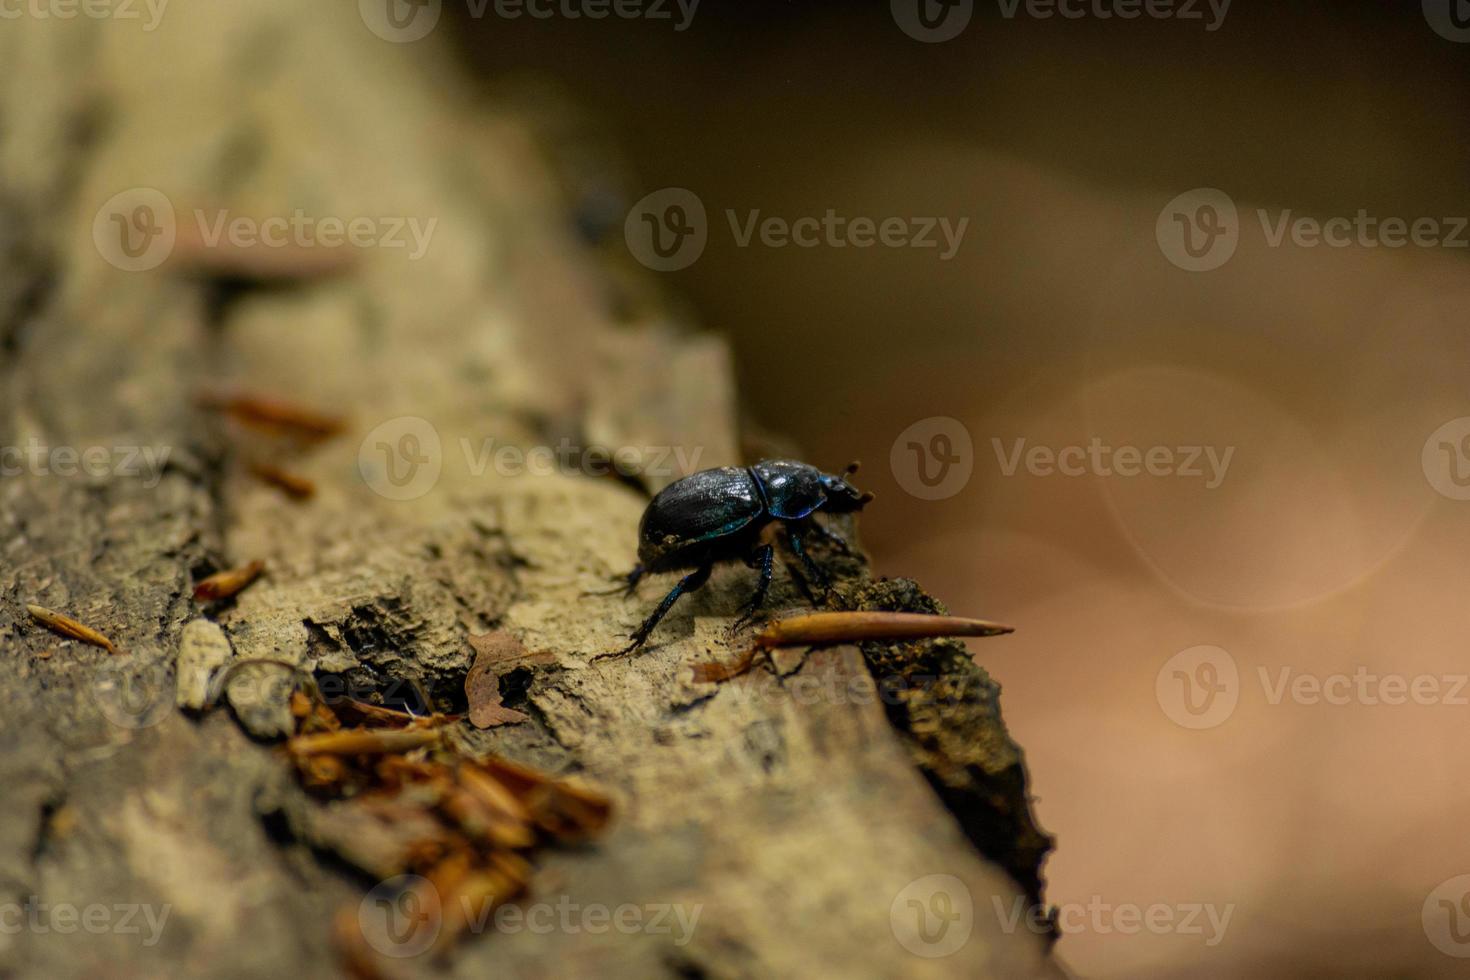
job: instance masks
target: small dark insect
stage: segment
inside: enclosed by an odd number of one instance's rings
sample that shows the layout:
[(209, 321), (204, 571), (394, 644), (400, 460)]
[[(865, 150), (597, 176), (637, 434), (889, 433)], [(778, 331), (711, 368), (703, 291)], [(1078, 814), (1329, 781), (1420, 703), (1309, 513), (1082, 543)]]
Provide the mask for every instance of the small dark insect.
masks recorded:
[(671, 484), (656, 495), (644, 511), (639, 530), (639, 563), (625, 579), (629, 595), (645, 574), (694, 569), (678, 582), (632, 636), (623, 654), (639, 648), (680, 597), (705, 585), (716, 562), (740, 560), (759, 573), (756, 592), (735, 623), (736, 628), (753, 618), (764, 602), (772, 577), (773, 547), (759, 542), (762, 529), (774, 521), (782, 524), (790, 550), (802, 563), (810, 577), (825, 587), (827, 577), (806, 552), (802, 539), (812, 531), (845, 546), (845, 541), (813, 520), (815, 512), (844, 513), (858, 511), (873, 498), (871, 493), (861, 493), (845, 479), (858, 469), (854, 462), (840, 476), (824, 473), (809, 464), (788, 460), (767, 460), (748, 467), (726, 467), (700, 471)]

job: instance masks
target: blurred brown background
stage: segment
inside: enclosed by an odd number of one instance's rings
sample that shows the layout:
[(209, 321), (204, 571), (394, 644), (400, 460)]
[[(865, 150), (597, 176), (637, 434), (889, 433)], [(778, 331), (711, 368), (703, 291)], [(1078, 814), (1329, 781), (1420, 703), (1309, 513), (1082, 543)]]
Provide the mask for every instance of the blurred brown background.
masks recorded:
[[(1465, 559), (1468, 504), (1436, 491), (1452, 474), (1420, 458), (1431, 432), (1470, 413), (1465, 230), (1459, 246), (1273, 245), (1258, 216), (1433, 218), (1443, 238), (1470, 209), (1466, 185), (1470, 46), (1439, 36), (1416, 4), (1231, 4), (1215, 30), (1207, 4), (1198, 19), (1036, 18), (982, 2), (958, 38), (930, 45), (905, 35), (886, 6), (703, 2), (684, 32), (670, 21), (464, 18), (461, 47), (492, 93), (554, 84), (623, 152), (631, 199), (601, 200), (614, 240), (632, 198), (669, 185), (694, 190), (709, 213), (709, 247), (689, 269), (656, 275), (710, 327), (731, 336), (751, 416), (828, 467), (863, 458), (862, 485), (879, 493), (862, 526), (882, 572), (917, 577), (956, 611), (1015, 622), (1018, 634), (972, 647), (1004, 685), (1005, 716), (1028, 755), (1042, 821), (1060, 840), (1049, 867), (1049, 899), (1072, 912), (1059, 954), (1081, 976), (1433, 976), (1462, 974), (1470, 947), (1470, 903), (1449, 879), (1469, 872), (1467, 734)], [(960, 251), (945, 262), (931, 249), (737, 246), (724, 213), (821, 217), (829, 207), (846, 216), (968, 218)], [(1005, 471), (1017, 439), (1058, 450), (1097, 438), (1112, 446), (1234, 449), (1222, 479)], [(1237, 251), (1213, 271), (1185, 272), (1165, 257), (1154, 228), (1170, 199), (1200, 186), (1222, 189), (1239, 209)], [(924, 500), (905, 490), (906, 429), (939, 416), (957, 419), (972, 441), (970, 478), (945, 499)], [(1236, 707), (1195, 730), (1176, 723), (1174, 655), (1204, 644), (1224, 650), (1237, 670)], [(1222, 939), (1174, 928), (1130, 932), (1116, 911), (1094, 919), (1088, 904), (1231, 908)], [(1430, 703), (1383, 704), (1380, 681), (1331, 681), (1363, 669), (1375, 677), (1436, 679)], [(1346, 697), (1312, 697), (1312, 678)]]

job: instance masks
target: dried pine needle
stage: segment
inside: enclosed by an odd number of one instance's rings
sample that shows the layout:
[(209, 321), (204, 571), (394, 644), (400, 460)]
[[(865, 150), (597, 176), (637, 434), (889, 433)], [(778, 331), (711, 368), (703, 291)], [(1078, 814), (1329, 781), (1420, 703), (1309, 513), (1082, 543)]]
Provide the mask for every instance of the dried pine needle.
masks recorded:
[(216, 601), (234, 596), (258, 578), (265, 569), (264, 561), (255, 560), (242, 567), (222, 571), (208, 577), (197, 584), (192, 594), (196, 601)]
[(111, 653), (118, 653), (116, 647), (106, 636), (72, 618), (37, 605), (29, 604), (25, 607), (34, 620), (57, 633), (104, 649)]

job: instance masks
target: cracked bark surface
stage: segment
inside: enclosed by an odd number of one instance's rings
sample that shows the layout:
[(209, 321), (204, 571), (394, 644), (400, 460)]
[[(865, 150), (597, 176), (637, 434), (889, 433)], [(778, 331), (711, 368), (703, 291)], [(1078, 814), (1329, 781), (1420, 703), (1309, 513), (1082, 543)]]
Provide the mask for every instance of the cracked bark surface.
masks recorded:
[[(533, 126), (475, 103), (431, 44), (388, 45), (364, 30), (353, 5), (252, 2), (171, 7), (157, 31), (95, 20), (8, 22), (0, 46), (10, 79), (0, 103), (0, 446), (166, 448), (158, 473), (67, 476), (30, 470), (0, 478), (0, 786), (0, 902), (169, 908), (155, 944), (140, 912), (135, 931), (0, 930), (0, 975), (261, 977), (336, 970), (330, 920), (375, 882), (349, 814), (307, 798), (271, 741), (286, 728), (284, 689), (266, 666), (236, 672), (226, 708), (192, 717), (173, 708), (185, 627), (208, 617), (229, 641), (186, 659), (273, 659), (380, 690), (412, 678), (444, 709), (461, 709), (473, 635), (506, 629), (536, 657), (501, 680), (507, 703), (528, 721), (455, 734), (467, 751), (487, 751), (603, 785), (619, 804), (610, 834), (589, 846), (547, 854), (529, 901), (597, 906), (675, 904), (700, 913), (692, 934), (575, 930), (499, 932), (466, 942), (447, 963), (401, 961), (404, 974), (664, 976), (1053, 976), (1047, 940), (1007, 917), (1038, 898), (1047, 840), (1030, 818), (1021, 753), (1003, 730), (994, 685), (957, 644), (937, 642), (778, 653), (775, 666), (721, 686), (692, 680), (689, 665), (740, 654), (727, 628), (752, 584), (745, 568), (719, 569), (706, 589), (681, 603), (637, 656), (610, 657), (669, 581), (651, 579), (635, 600), (591, 593), (632, 564), (644, 494), (623, 482), (571, 473), (497, 473), (494, 449), (574, 442), (698, 449), (697, 468), (739, 462), (734, 387), (721, 343), (685, 332), (651, 304), (614, 302), (627, 283), (581, 248)], [(137, 185), (162, 190), (186, 224), (197, 206), (247, 215), (417, 216), (439, 222), (423, 259), (368, 248), (346, 275), (268, 289), (162, 269), (129, 274), (104, 262), (92, 239), (93, 214), (115, 193)], [(318, 487), (312, 500), (294, 504), (247, 472), (266, 445), (196, 406), (198, 393), (223, 387), (271, 393), (346, 416), (348, 432), (285, 460)], [(422, 496), (396, 501), (373, 491), (377, 432), (391, 445), (403, 416), (428, 420), (440, 442), (438, 479)], [(933, 874), (951, 875), (969, 901), (969, 939), (943, 958), (915, 954), (908, 885)], [(869, 583), (862, 563), (829, 555), (847, 601), (871, 607), (931, 608), (912, 583)], [(269, 572), (232, 601), (201, 608), (189, 595), (200, 577), (257, 558)], [(127, 653), (118, 657), (48, 633), (25, 617), (27, 601), (61, 611), (103, 632)], [(769, 610), (804, 607), (803, 591), (779, 569)], [(871, 687), (898, 679), (899, 693), (880, 701)]]

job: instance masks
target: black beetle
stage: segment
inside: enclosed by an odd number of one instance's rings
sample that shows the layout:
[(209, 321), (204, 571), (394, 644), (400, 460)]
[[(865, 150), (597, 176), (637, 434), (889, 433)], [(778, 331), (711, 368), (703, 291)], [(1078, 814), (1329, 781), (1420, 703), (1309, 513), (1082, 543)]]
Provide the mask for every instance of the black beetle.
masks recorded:
[(808, 464), (790, 460), (766, 460), (749, 467), (724, 467), (697, 472), (665, 487), (649, 503), (639, 524), (639, 563), (625, 579), (629, 595), (645, 574), (687, 569), (695, 569), (679, 581), (633, 635), (625, 653), (639, 648), (680, 597), (705, 585), (716, 562), (740, 559), (759, 572), (757, 590), (736, 621), (736, 628), (753, 617), (763, 603), (772, 577), (773, 547), (759, 541), (762, 530), (771, 522), (782, 522), (790, 548), (814, 579), (825, 585), (826, 576), (805, 551), (802, 536), (811, 529), (846, 546), (840, 538), (811, 519), (816, 512), (845, 513), (860, 510), (873, 496), (859, 491), (845, 479), (858, 469), (855, 462), (840, 475), (827, 474)]

